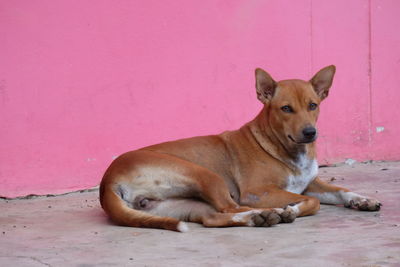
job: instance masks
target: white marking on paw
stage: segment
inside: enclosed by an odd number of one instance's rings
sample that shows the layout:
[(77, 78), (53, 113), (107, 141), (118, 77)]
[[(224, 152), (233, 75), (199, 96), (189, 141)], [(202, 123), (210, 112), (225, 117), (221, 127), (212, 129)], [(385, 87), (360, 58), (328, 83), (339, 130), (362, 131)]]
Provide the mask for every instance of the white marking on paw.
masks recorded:
[(243, 222), (247, 221), (244, 219), (249, 215), (250, 215), (254, 213), (251, 209), (251, 211), (249, 211), (237, 213), (232, 217), (232, 221), (235, 222)]
[(296, 216), (300, 214), (300, 210), (299, 208), (302, 204), (303, 203), (298, 203), (300, 204), (297, 204), (293, 206), (289, 206), (285, 209), (291, 209), (296, 215)]
[(177, 226), (177, 230), (180, 232), (188, 232), (189, 230), (189, 229), (188, 225), (184, 222), (179, 222)]
[(252, 220), (248, 220), (248, 217), (251, 215), (255, 214), (259, 214), (262, 212), (259, 210), (251, 210), (249, 211), (237, 213), (232, 217), (232, 221), (235, 222), (243, 222), (241, 223), (247, 222), (247, 225), (250, 226), (254, 226), (254, 222)]
[(279, 214), (283, 213), (285, 210), (282, 208), (274, 208), (275, 211)]
[(297, 217), (297, 215), (300, 213), (299, 206), (302, 204), (300, 203), (298, 204), (297, 204), (293, 206), (288, 206), (284, 209), (280, 208), (275, 208), (274, 210), (279, 214), (281, 214), (286, 211), (291, 211), (295, 213)]

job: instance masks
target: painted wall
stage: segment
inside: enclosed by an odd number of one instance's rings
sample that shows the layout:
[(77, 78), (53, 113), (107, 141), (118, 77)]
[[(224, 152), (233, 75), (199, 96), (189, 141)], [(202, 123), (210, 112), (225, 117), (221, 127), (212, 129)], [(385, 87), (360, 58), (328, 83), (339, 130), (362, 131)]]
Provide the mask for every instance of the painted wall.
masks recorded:
[(321, 163), (342, 161), (346, 158), (384, 160), (400, 160), (400, 148), (398, 108), (400, 97), (400, 19), (400, 0), (273, 1), (260, 0), (224, 1), (208, 0), (138, 1), (18, 0), (0, 1), (0, 195), (11, 197), (29, 194), (59, 193), (98, 185), (104, 171), (114, 157), (126, 151), (154, 143), (191, 136), (218, 133), (227, 129), (236, 129), (256, 115), (262, 106), (256, 99), (253, 72), (256, 67), (264, 67), (276, 79), (296, 78), (309, 79), (319, 69), (330, 64), (337, 65), (337, 75), (329, 97), (323, 105), (320, 121), (319, 158)]

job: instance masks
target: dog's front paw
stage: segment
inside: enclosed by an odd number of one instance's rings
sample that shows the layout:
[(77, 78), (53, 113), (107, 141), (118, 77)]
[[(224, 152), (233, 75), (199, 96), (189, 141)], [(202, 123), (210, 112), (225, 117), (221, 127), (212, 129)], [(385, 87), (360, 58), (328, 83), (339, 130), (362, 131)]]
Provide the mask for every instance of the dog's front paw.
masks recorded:
[(351, 199), (347, 202), (346, 202), (344, 206), (348, 208), (356, 209), (362, 211), (379, 211), (382, 204), (377, 200), (376, 199), (359, 196), (358, 196)]

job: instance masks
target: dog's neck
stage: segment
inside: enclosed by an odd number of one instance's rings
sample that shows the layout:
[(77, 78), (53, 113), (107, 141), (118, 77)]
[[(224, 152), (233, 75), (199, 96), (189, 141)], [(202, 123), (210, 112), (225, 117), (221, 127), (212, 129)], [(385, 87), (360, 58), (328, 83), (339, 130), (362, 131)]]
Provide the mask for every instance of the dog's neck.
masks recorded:
[(268, 112), (267, 107), (264, 107), (255, 119), (243, 126), (243, 128), (247, 128), (251, 135), (263, 150), (270, 155), (280, 161), (286, 164), (287, 166), (295, 171), (297, 170), (297, 162), (305, 155), (310, 159), (315, 158), (315, 143), (297, 145), (286, 145), (284, 141), (276, 135), (269, 122), (268, 117)]

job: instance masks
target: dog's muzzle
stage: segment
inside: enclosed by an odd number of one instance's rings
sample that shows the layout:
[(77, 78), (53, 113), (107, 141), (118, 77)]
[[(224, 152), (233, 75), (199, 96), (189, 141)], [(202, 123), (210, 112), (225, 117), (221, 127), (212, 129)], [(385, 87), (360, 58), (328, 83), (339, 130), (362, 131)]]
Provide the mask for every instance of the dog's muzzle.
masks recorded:
[(315, 140), (316, 139), (317, 131), (315, 127), (308, 127), (304, 128), (302, 132), (304, 140), (309, 140), (311, 142)]
[(292, 141), (297, 144), (306, 144), (311, 143), (315, 141), (317, 137), (317, 131), (315, 127), (307, 127), (303, 129), (302, 133), (302, 137), (300, 140), (296, 140), (290, 135), (288, 135), (288, 138)]

